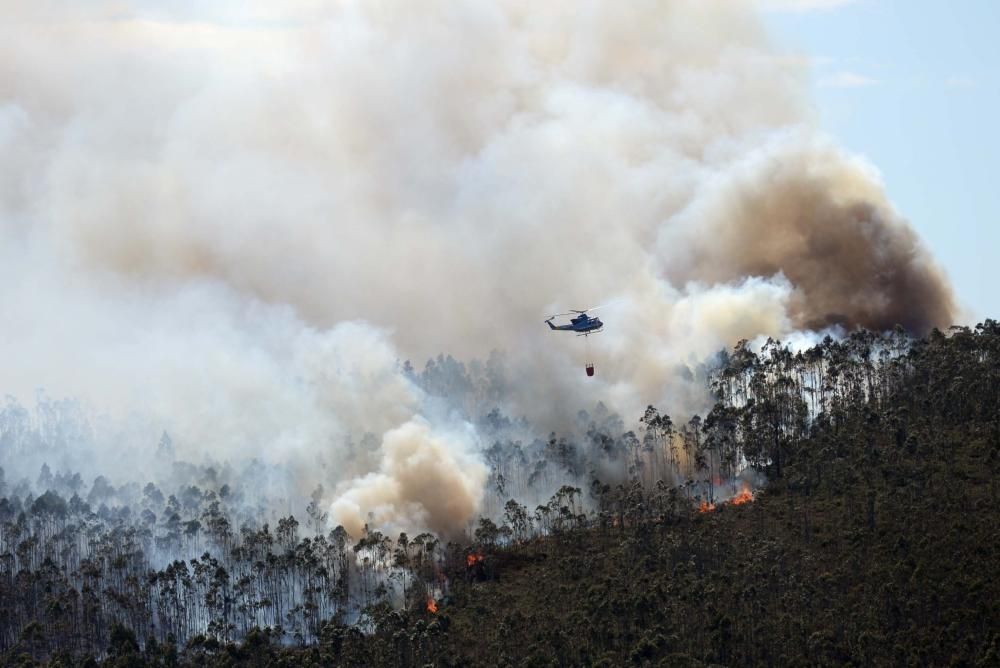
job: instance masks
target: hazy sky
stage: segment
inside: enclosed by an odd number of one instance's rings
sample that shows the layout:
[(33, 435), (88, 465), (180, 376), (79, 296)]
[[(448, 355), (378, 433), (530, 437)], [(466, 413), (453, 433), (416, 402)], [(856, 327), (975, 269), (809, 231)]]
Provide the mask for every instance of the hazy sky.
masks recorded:
[(993, 0), (851, 0), (782, 0), (781, 8), (767, 12), (767, 22), (780, 45), (809, 56), (813, 63), (814, 98), (822, 127), (853, 151), (866, 156), (881, 172), (890, 198), (920, 233), (949, 274), (970, 321), (1000, 316), (1000, 256), (1000, 134), (997, 130), (1000, 108), (997, 67), (1000, 63), (1000, 3)]

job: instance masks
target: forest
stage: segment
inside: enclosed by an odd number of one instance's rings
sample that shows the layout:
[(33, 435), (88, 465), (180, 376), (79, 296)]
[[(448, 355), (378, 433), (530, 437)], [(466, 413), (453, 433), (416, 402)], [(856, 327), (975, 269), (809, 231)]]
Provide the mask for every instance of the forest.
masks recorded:
[[(706, 413), (675, 419), (652, 405), (641, 415), (617, 416), (600, 404), (578, 414), (575, 429), (538, 439), (527, 423), (496, 406), (471, 416), (492, 444), (482, 453), (491, 473), (482, 518), (458, 535), (384, 534), (375, 526), (354, 538), (329, 522), (319, 487), (308, 504), (280, 514), (257, 503), (247, 479), (235, 471), (175, 462), (169, 481), (120, 481), (42, 466), (34, 479), (0, 476), (0, 664), (28, 666), (307, 666), (852, 665), (1000, 665), (1000, 567), (997, 462), (1000, 455), (1000, 323), (989, 321), (914, 338), (899, 329), (883, 334), (862, 330), (797, 351), (779, 341), (740, 342), (696, 371), (713, 401)], [(27, 410), (11, 400), (0, 412), (0, 461), (9, 462), (41, 441), (57, 421), (58, 404)], [(418, 372), (407, 363), (405, 371), (428, 392), (460, 402), (472, 393), (500, 400), (477, 386), (476, 373), (450, 357), (438, 357)], [(154, 447), (163, 458), (171, 457), (167, 433)]]

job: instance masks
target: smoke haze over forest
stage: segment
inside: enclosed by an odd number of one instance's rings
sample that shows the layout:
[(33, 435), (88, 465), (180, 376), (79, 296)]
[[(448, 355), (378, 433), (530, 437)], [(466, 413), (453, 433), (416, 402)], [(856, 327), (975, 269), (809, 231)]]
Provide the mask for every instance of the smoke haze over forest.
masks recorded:
[[(333, 521), (356, 533), (370, 514), (387, 525), (443, 531), (466, 524), (478, 514), (488, 471), (481, 454), (488, 445), (467, 409), (430, 394), (402, 370), (443, 352), (478, 365), (494, 392), (488, 399), (545, 436), (599, 401), (632, 420), (649, 404), (684, 415), (703, 409), (706, 389), (690, 380), (693, 368), (720, 349), (761, 337), (816, 339), (824, 333), (902, 325), (916, 333), (953, 323), (958, 309), (947, 279), (883, 190), (876, 169), (815, 130), (805, 92), (806, 64), (772, 47), (750, 3), (686, 1), (637, 3), (521, 2), (300, 2), (219, 4), (179, 3), (167, 11), (147, 2), (6, 5), (0, 38), (0, 391), (28, 404), (39, 387), (51, 396), (79, 398), (100, 417), (86, 444), (53, 469), (82, 463), (121, 475), (156, 476), (155, 444), (166, 429), (180, 458), (194, 462), (260, 462), (280, 467), (301, 497), (322, 483)], [(541, 322), (550, 313), (607, 303), (605, 332), (587, 341), (599, 374), (584, 378), (585, 341), (551, 332)], [(25, 460), (23, 475), (35, 476), (40, 462)]]

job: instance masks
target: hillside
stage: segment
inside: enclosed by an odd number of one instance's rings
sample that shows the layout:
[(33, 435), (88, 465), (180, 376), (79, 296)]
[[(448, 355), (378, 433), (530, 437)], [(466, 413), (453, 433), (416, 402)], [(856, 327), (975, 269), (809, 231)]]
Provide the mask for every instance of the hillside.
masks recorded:
[[(563, 512), (542, 531), (525, 532), (514, 520), (501, 527), (481, 521), (475, 544), (449, 543), (436, 563), (409, 567), (427, 583), (448, 581), (431, 610), (419, 597), (403, 612), (377, 600), (367, 608), (367, 632), (333, 621), (320, 625), (317, 643), (296, 647), (271, 630), (252, 630), (240, 644), (199, 635), (180, 648), (146, 639), (116, 622), (110, 630), (105, 665), (442, 665), (783, 665), (997, 665), (1000, 660), (1000, 554), (997, 543), (1000, 487), (994, 472), (1000, 455), (1000, 328), (991, 320), (973, 330), (959, 329), (902, 345), (898, 339), (861, 333), (817, 356), (816, 349), (792, 357), (777, 346), (747, 367), (739, 345), (714, 377), (720, 402), (706, 420), (707, 468), (725, 447), (710, 436), (729, 433), (733, 442), (771, 481), (748, 503), (717, 502), (713, 510), (702, 513), (692, 487), (645, 486), (640, 475), (617, 486), (595, 482), (588, 491), (594, 512), (579, 513), (576, 489), (565, 487), (551, 505)], [(819, 412), (801, 411), (801, 391), (792, 392), (784, 379), (801, 374), (825, 358)], [(43, 625), (28, 626), (3, 658), (6, 665), (32, 665), (33, 643), (45, 643)], [(64, 647), (48, 654), (47, 665), (82, 665), (93, 659)], [(770, 433), (756, 452), (752, 442)]]

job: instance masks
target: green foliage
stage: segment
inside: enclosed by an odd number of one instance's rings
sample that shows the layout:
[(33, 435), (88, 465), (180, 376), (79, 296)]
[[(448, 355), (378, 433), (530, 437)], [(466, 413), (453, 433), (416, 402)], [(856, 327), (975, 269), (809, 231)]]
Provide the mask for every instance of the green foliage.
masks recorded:
[[(1000, 458), (1000, 327), (993, 321), (912, 342), (900, 332), (882, 336), (861, 332), (795, 354), (770, 341), (758, 354), (742, 342), (710, 378), (718, 402), (706, 415), (678, 425), (651, 406), (632, 433), (606, 415), (588, 421), (615, 426), (592, 428), (587, 438), (627, 476), (620, 484), (598, 480), (584, 489), (567, 484), (533, 512), (513, 499), (474, 528), (475, 545), (440, 544), (429, 533), (395, 539), (371, 530), (351, 546), (342, 530), (301, 539), (295, 518), (281, 518), (274, 534), (266, 527), (234, 536), (218, 500), (192, 486), (157, 508), (163, 528), (176, 526), (177, 539), (197, 540), (201, 532), (231, 549), (224, 557), (210, 554), (137, 577), (138, 537), (114, 536), (99, 559), (84, 559), (69, 577), (43, 549), (66, 530), (66, 517), (84, 504), (45, 494), (2, 504), (5, 545), (13, 546), (0, 563), (2, 665), (84, 665), (94, 655), (106, 666), (997, 665), (1000, 654), (1000, 549), (996, 543)], [(315, 576), (315, 600), (343, 601), (338, 572), (353, 577), (364, 595), (360, 625), (345, 624), (341, 606), (330, 603), (325, 614), (306, 615), (280, 583)], [(695, 511), (697, 501), (715, 502), (715, 479), (729, 480), (748, 462), (771, 481), (752, 503)], [(155, 591), (166, 607), (173, 599), (192, 606), (175, 611), (210, 616), (206, 631), (177, 639), (162, 625), (148, 636), (151, 618), (144, 611)], [(287, 607), (269, 626), (234, 629), (238, 593), (253, 587), (245, 565), (258, 563), (269, 596), (245, 602), (269, 613), (277, 604)], [(540, 447), (551, 455), (552, 469), (530, 463), (540, 477), (581, 468), (580, 447), (555, 435)], [(410, 574), (400, 579), (410, 603), (402, 610), (389, 605), (376, 571), (395, 565)], [(496, 450), (491, 456), (506, 485), (529, 484)], [(182, 539), (182, 516), (201, 504), (201, 524)], [(436, 614), (424, 610), (424, 593), (446, 581)], [(98, 505), (115, 492), (105, 480), (96, 481), (87, 501)], [(439, 385), (451, 376), (442, 372), (458, 363), (442, 357), (432, 370)], [(282, 627), (283, 617), (299, 623), (297, 631)]]

